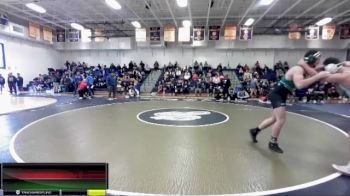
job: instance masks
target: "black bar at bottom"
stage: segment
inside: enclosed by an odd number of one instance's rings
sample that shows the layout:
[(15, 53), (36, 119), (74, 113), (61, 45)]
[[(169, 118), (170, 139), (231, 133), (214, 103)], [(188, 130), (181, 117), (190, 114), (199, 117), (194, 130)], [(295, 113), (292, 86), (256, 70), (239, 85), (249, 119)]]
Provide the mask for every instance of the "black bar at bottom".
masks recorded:
[(68, 191), (70, 190), (62, 190), (61, 193), (63, 195), (87, 195), (87, 190), (83, 191), (83, 190), (76, 191), (74, 190)]

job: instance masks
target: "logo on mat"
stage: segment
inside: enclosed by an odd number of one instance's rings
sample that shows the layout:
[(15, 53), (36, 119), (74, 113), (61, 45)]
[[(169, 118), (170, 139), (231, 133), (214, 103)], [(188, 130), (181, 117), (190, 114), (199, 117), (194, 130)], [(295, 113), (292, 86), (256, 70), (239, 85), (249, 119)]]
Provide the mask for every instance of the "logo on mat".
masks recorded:
[(137, 118), (141, 121), (150, 124), (157, 125), (170, 126), (185, 127), (208, 126), (214, 125), (226, 122), (229, 118), (227, 115), (220, 112), (213, 111), (201, 109), (185, 108), (173, 108), (171, 109), (156, 109), (142, 112), (137, 115)]

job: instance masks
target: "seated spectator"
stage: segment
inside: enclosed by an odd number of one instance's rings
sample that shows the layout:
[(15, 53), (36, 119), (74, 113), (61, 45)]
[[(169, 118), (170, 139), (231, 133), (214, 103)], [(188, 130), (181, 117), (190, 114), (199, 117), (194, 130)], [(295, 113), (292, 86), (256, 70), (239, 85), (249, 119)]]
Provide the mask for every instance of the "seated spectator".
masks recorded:
[(247, 91), (243, 89), (240, 89), (242, 90), (238, 91), (237, 95), (237, 99), (240, 101), (245, 101), (250, 97)]
[(286, 61), (284, 61), (283, 68), (285, 72), (288, 71), (289, 67), (288, 62)]
[(239, 63), (236, 67), (237, 72), (240, 68), (243, 68), (243, 66)]
[(247, 82), (251, 81), (252, 79), (252, 74), (250, 72), (246, 71), (247, 72), (244, 72), (243, 76), (243, 80)]
[(217, 71), (220, 72), (221, 72), (223, 68), (221, 63), (219, 63), (219, 65), (217, 67)]
[(77, 90), (79, 95), (79, 99), (84, 99), (84, 97), (85, 99), (84, 94), (88, 92), (86, 79), (83, 79), (79, 84)]
[(229, 93), (229, 97), (228, 97), (230, 101), (231, 102), (235, 101), (237, 99), (237, 95), (236, 91), (232, 88), (230, 88)]
[(214, 97), (216, 101), (222, 101), (224, 98), (223, 89), (219, 87), (218, 87), (216, 91), (215, 90), (215, 94)]
[(250, 70), (249, 66), (246, 64), (245, 64), (244, 68), (243, 66), (244, 72), (249, 72)]
[(187, 81), (190, 80), (191, 76), (191, 73), (187, 70), (184, 75), (184, 79)]
[(338, 99), (340, 95), (339, 94), (336, 89), (335, 86), (332, 86), (329, 90), (328, 88), (328, 93), (327, 93), (329, 98), (334, 99)]

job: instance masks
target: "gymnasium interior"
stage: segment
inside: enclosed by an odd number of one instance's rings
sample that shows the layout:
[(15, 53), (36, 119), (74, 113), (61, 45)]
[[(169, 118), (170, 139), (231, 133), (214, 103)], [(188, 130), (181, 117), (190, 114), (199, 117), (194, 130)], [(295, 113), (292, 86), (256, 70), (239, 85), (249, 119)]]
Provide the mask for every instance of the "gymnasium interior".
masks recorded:
[[(344, 196), (350, 195), (350, 142), (349, 138), (350, 122), (350, 0), (0, 0), (0, 195), (213, 195)], [(264, 119), (270, 119), (268, 127), (260, 125)], [(286, 96), (279, 94), (281, 88), (285, 88)], [(328, 79), (337, 76), (343, 80)]]

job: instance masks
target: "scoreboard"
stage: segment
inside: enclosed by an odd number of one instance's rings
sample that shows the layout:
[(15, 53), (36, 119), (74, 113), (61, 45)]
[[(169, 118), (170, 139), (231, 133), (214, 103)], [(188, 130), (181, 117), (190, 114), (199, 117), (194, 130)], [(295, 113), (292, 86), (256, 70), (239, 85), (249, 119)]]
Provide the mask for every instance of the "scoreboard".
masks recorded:
[(108, 163), (3, 163), (0, 164), (1, 182), (0, 186), (3, 195), (94, 195), (106, 195), (106, 191), (108, 188)]

